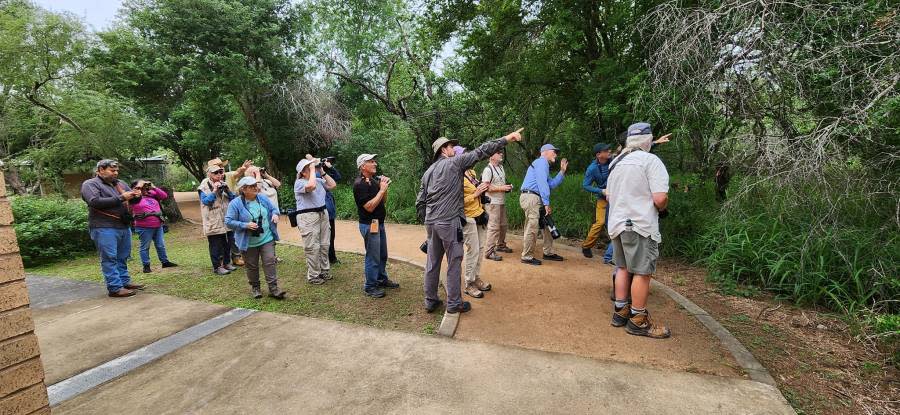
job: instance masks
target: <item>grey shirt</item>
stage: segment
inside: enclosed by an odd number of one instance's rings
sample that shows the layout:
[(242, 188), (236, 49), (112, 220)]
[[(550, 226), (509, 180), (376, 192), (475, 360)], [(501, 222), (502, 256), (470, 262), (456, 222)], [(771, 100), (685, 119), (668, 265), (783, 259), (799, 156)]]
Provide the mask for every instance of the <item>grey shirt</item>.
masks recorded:
[(326, 193), (325, 184), (325, 180), (321, 178), (315, 178), (317, 185), (312, 192), (307, 192), (305, 187), (309, 180), (303, 178), (295, 180), (294, 189), (296, 205), (296, 210), (316, 209), (325, 206)]
[(463, 202), (463, 183), (462, 178), (465, 171), (471, 168), (479, 161), (487, 158), (503, 148), (508, 143), (504, 137), (484, 143), (473, 150), (454, 157), (441, 157), (430, 166), (423, 176), (417, 197), (417, 204), (427, 200), (425, 219), (425, 225), (441, 223), (452, 223), (464, 217)]
[[(82, 199), (88, 204), (88, 222), (89, 228), (125, 228), (127, 227), (119, 218), (128, 211), (120, 196), (121, 193), (116, 189), (115, 184), (108, 183), (104, 181), (99, 177), (94, 177), (83, 182), (81, 188), (81, 193)], [(123, 181), (117, 179), (116, 183), (123, 192), (127, 192), (131, 190), (129, 186)]]

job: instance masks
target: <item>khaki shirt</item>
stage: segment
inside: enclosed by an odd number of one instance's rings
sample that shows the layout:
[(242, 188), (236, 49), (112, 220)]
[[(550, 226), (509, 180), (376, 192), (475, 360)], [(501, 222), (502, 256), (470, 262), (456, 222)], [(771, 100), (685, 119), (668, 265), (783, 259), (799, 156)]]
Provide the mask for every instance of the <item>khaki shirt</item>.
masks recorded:
[[(229, 231), (224, 221), (227, 208), (230, 201), (224, 191), (216, 196), (214, 203), (210, 206), (200, 203), (202, 221), (203, 235), (205, 236), (225, 234)], [(197, 189), (200, 193), (208, 194), (213, 192), (211, 183), (207, 177), (200, 184)]]

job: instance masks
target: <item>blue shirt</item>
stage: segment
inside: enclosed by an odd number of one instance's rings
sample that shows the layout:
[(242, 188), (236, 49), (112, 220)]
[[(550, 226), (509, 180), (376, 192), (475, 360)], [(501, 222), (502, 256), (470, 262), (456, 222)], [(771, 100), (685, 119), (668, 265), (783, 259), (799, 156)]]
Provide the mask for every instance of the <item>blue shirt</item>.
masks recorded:
[[(325, 205), (331, 219), (335, 218), (336, 211), (336, 207), (334, 197), (332, 191), (326, 190), (326, 194)], [(337, 182), (341, 181), (342, 177), (336, 168), (332, 167), (331, 169), (326, 168), (326, 173), (330, 176)], [(322, 176), (317, 172), (317, 179)]]
[(317, 186), (312, 192), (308, 193), (305, 188), (305, 187), (309, 180), (301, 178), (295, 181), (294, 189), (296, 205), (296, 209), (299, 210), (312, 209), (324, 207), (327, 195), (325, 187), (325, 180), (321, 178), (315, 178), (317, 181)]
[(262, 223), (262, 228), (259, 236), (253, 236), (251, 232), (247, 232), (250, 234), (248, 246), (251, 248), (261, 246), (273, 240), (273, 236), (270, 227), (270, 221), (271, 215), (268, 210), (257, 200), (250, 201), (245, 201), (246, 205), (246, 209), (250, 212), (252, 222)]
[(554, 178), (549, 179), (549, 163), (544, 157), (540, 157), (533, 161), (527, 171), (520, 190), (527, 190), (538, 193), (542, 200), (544, 206), (550, 205), (550, 191), (558, 186), (562, 183), (564, 176), (561, 170)]
[(606, 199), (602, 192), (607, 186), (607, 182), (609, 174), (609, 166), (610, 160), (603, 164), (599, 164), (596, 160), (590, 164), (586, 170), (582, 185), (583, 189), (595, 195), (599, 199)]

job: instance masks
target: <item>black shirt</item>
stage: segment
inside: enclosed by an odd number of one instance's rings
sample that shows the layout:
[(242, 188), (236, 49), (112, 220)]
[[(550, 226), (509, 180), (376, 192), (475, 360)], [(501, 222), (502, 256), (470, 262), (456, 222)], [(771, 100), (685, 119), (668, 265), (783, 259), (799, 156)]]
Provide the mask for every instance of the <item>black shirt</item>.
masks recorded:
[(368, 183), (364, 177), (360, 176), (354, 181), (353, 190), (355, 201), (358, 209), (359, 223), (370, 224), (373, 219), (376, 219), (383, 223), (386, 215), (386, 213), (383, 199), (371, 213), (364, 208), (364, 205), (375, 197), (380, 190), (380, 186), (379, 182), (373, 178)]

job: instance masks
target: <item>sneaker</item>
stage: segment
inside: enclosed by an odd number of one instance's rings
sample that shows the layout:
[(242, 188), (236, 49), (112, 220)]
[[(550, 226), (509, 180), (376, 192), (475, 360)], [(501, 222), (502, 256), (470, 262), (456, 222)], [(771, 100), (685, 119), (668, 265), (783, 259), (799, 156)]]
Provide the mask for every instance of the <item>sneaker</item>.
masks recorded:
[(521, 262), (526, 264), (535, 265), (541, 265), (542, 263), (541, 261), (535, 258), (530, 258), (528, 259), (522, 259)]
[(463, 301), (461, 305), (456, 307), (447, 307), (446, 312), (450, 314), (463, 313), (467, 312), (471, 310), (471, 305), (468, 301)]
[(498, 252), (509, 253), (513, 253), (513, 250), (510, 248), (506, 246), (501, 246), (503, 247), (497, 247), (495, 250)]
[(543, 257), (543, 259), (547, 260), (558, 261), (563, 261), (564, 258), (561, 256), (557, 254), (548, 254), (550, 255), (544, 254)]
[(495, 253), (493, 253), (491, 254), (486, 256), (485, 258), (490, 260), (497, 261), (502, 261), (503, 259), (503, 258)]
[(383, 279), (385, 280), (378, 281), (378, 287), (383, 288), (399, 288), (400, 284), (393, 281), (389, 279)]
[(662, 339), (670, 337), (670, 331), (666, 326), (654, 324), (651, 321), (649, 313), (643, 313), (632, 316), (627, 323), (625, 329), (628, 334), (640, 336), (644, 336), (656, 339)]
[(374, 298), (380, 298), (385, 297), (386, 293), (381, 289), (377, 287), (373, 288), (369, 288), (364, 290), (366, 296)]
[(276, 256), (275, 259), (276, 263), (282, 263), (283, 261), (284, 260), (280, 257)]
[(269, 290), (269, 297), (273, 298), (277, 300), (281, 300), (285, 299), (286, 295), (286, 292), (276, 287), (276, 288), (272, 289), (271, 287)]
[(484, 295), (482, 291), (477, 288), (474, 284), (467, 284), (466, 289), (465, 287), (464, 293), (475, 298), (483, 298)]
[(582, 248), (582, 252), (584, 257), (589, 258), (593, 258), (593, 254), (591, 249), (589, 248)]
[(320, 285), (325, 283), (325, 280), (321, 278), (318, 276), (310, 278), (309, 278), (307, 282), (310, 284), (316, 285)]
[(474, 283), (476, 287), (482, 291), (490, 291), (491, 289), (491, 285), (492, 284), (484, 282), (480, 277), (476, 279)]
[(214, 269), (214, 273), (218, 275), (222, 276), (230, 274), (231, 270), (230, 272), (228, 269), (221, 267)]
[(256, 287), (251, 287), (251, 295), (254, 299), (258, 299), (262, 298), (262, 294), (260, 288)]
[(321, 274), (320, 273), (319, 278), (320, 278), (327, 281), (328, 280), (332, 280), (333, 278), (333, 276), (329, 273), (331, 272), (326, 272)]
[(229, 265), (225, 265), (223, 268), (229, 271), (234, 271), (238, 269), (239, 268), (231, 264), (227, 264)]
[(428, 300), (426, 300), (426, 304), (425, 306), (426, 312), (431, 313), (433, 312), (444, 303), (442, 300), (438, 300), (433, 302)]
[(625, 326), (628, 322), (631, 316), (630, 309), (630, 305), (625, 305), (621, 310), (615, 311), (612, 316), (611, 325), (614, 327), (621, 327)]
[(143, 273), (150, 273), (152, 272), (151, 268), (149, 264), (144, 264), (143, 267)]
[(166, 268), (175, 267), (179, 266), (175, 263), (171, 262), (166, 262), (162, 263), (162, 268)]

